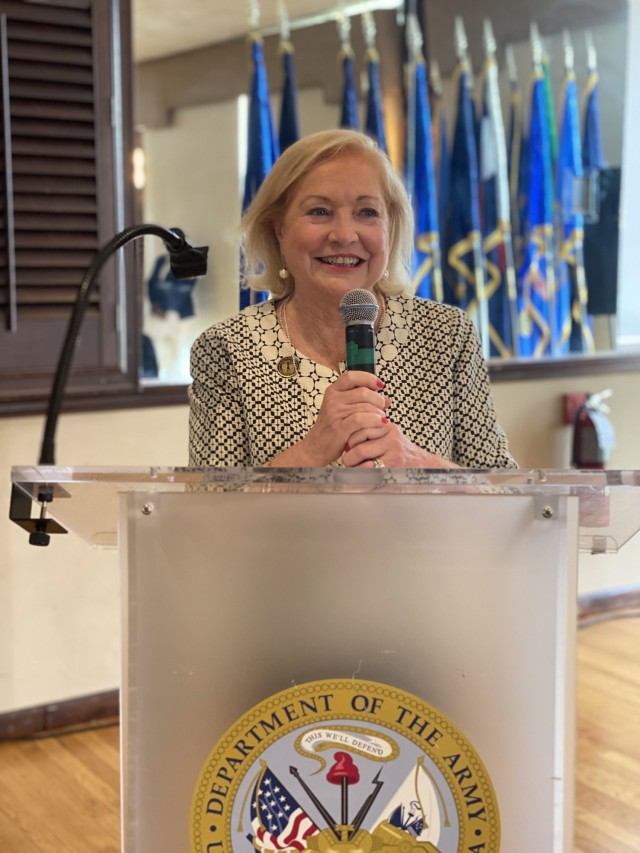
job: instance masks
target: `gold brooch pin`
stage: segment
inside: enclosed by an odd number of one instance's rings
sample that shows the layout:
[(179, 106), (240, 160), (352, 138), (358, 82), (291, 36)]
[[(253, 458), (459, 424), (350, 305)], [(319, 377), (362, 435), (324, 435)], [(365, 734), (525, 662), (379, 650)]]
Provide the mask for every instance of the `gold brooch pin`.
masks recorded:
[(298, 373), (299, 367), (299, 359), (292, 355), (281, 357), (277, 364), (277, 369), (280, 375), (284, 377), (289, 377), (294, 376)]

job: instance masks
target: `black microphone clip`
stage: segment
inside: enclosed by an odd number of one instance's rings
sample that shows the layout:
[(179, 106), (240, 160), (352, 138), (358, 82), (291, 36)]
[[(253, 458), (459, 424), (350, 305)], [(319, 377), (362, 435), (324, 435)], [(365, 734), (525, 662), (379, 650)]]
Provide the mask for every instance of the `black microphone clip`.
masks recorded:
[(182, 230), (174, 227), (170, 229), (170, 233), (175, 236), (175, 240), (171, 240), (167, 237), (164, 242), (169, 254), (169, 260), (171, 271), (175, 277), (180, 280), (201, 276), (205, 274), (207, 269), (207, 263), (208, 247), (193, 247), (188, 243)]

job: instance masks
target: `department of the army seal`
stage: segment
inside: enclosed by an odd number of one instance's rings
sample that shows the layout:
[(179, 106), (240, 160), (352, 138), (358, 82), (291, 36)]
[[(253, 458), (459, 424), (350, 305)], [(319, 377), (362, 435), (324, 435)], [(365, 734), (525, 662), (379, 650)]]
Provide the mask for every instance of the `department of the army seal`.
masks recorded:
[(259, 703), (228, 729), (210, 753), (196, 783), (191, 808), (191, 853), (230, 853), (315, 851), (330, 853), (498, 853), (500, 830), (496, 797), (489, 775), (476, 751), (454, 724), (423, 700), (385, 684), (348, 679), (311, 682), (287, 689)]

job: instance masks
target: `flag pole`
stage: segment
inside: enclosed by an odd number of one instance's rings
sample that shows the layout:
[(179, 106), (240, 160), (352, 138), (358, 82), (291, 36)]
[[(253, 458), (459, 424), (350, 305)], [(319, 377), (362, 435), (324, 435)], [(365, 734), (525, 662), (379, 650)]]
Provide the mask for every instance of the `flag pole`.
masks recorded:
[(370, 10), (365, 10), (360, 18), (366, 47), (366, 55), (368, 70), (368, 80), (367, 105), (365, 123), (365, 130), (377, 143), (382, 152), (388, 153), (385, 129), (379, 67), (379, 56), (376, 46), (376, 27), (373, 15)]
[(417, 16), (410, 12), (406, 21), (407, 47), (410, 63), (410, 78), (408, 82), (411, 98), (409, 102), (407, 152), (405, 178), (414, 213), (413, 289), (417, 296), (443, 302), (444, 296), (441, 262), (440, 240), (433, 154), (433, 130), (430, 111), (427, 70), (422, 51), (423, 40)]
[[(558, 355), (557, 316), (557, 288), (555, 272), (555, 260), (553, 248), (553, 222), (543, 224), (543, 235), (544, 243), (543, 252), (545, 259), (547, 302), (549, 317), (551, 353), (554, 357)], [(552, 171), (555, 160), (554, 151), (553, 132), (548, 113), (548, 99), (550, 90), (547, 83), (548, 77), (545, 73), (545, 60), (548, 74), (548, 60), (537, 24), (534, 21), (531, 25), (531, 35), (534, 71), (542, 79), (545, 96), (547, 128), (550, 144), (550, 152), (551, 162), (549, 166), (549, 174), (544, 176), (544, 183), (552, 182)]]
[(342, 0), (339, 10), (336, 15), (336, 20), (340, 42), (339, 58), (341, 62), (343, 73), (343, 87), (340, 122), (340, 127), (349, 129), (360, 130), (358, 114), (358, 102), (356, 89), (354, 63), (354, 56), (350, 40), (351, 22), (346, 10), (346, 2)]
[(443, 115), (443, 99), (442, 80), (439, 63), (436, 59), (430, 59), (429, 66), (429, 78), (430, 86), (434, 96), (434, 108), (432, 111), (432, 120), (434, 131), (434, 166), (436, 174), (439, 172), (442, 155), (442, 138), (439, 131)]
[[(502, 283), (506, 288), (511, 336), (511, 351), (517, 358), (520, 353), (516, 278), (514, 258), (511, 219), (511, 206), (509, 176), (505, 131), (501, 108), (496, 53), (497, 48), (493, 28), (490, 20), (484, 19), (484, 37), (486, 61), (486, 97), (494, 138), (496, 162), (496, 191), (498, 230), (504, 253), (504, 279)], [(486, 240), (483, 250), (487, 251)]]
[[(274, 134), (267, 75), (263, 51), (263, 40), (260, 30), (260, 9), (258, 0), (250, 0), (249, 11), (249, 29), (248, 42), (250, 46), (253, 67), (249, 101), (247, 158), (242, 205), (242, 211), (246, 211), (254, 196), (278, 156), (278, 141)], [(243, 255), (240, 251), (240, 308), (242, 309), (268, 298), (268, 291), (251, 291), (244, 283), (245, 272)]]
[[(583, 161), (585, 169), (587, 200), (587, 213), (590, 222), (596, 221), (599, 216), (599, 202), (600, 174), (605, 165), (601, 138), (598, 95), (599, 83), (598, 61), (597, 52), (592, 32), (588, 29), (585, 34), (588, 78), (584, 90), (583, 143)], [(617, 338), (617, 315), (611, 312), (608, 316), (608, 322), (611, 348), (615, 349)]]
[(448, 161), (446, 126), (443, 101), (442, 82), (439, 65), (436, 60), (431, 60), (429, 74), (434, 94), (434, 111), (432, 115), (432, 121), (434, 144), (434, 173), (438, 226), (437, 240), (434, 241), (434, 284), (433, 289), (435, 301), (444, 302), (444, 283), (442, 267), (442, 244), (445, 218), (446, 214), (446, 194), (448, 190), (449, 171), (446, 165)]
[(419, 47), (418, 42), (419, 36), (415, 6), (415, 0), (409, 0), (408, 11), (405, 22), (405, 33), (407, 56), (406, 79), (407, 93), (406, 164), (405, 168), (406, 174), (406, 187), (410, 198), (414, 198), (415, 168), (416, 159), (415, 142), (416, 101), (415, 78), (415, 69)]
[[(559, 264), (565, 264), (569, 271), (573, 270), (575, 277), (575, 293), (570, 293), (569, 316), (569, 325), (574, 329), (570, 334), (570, 350), (593, 353), (595, 348), (587, 311), (588, 294), (584, 263), (584, 205), (582, 199), (579, 208), (576, 202), (576, 184), (580, 181), (584, 187), (584, 174), (579, 127), (579, 116), (574, 65), (574, 51), (569, 32), (566, 29), (563, 33), (565, 74), (565, 100), (563, 121), (567, 126), (562, 128), (563, 133), (567, 133), (571, 141), (571, 171), (569, 175), (559, 177), (560, 194), (559, 205), (559, 237), (560, 243)], [(575, 324), (579, 325), (579, 343), (577, 339)], [(572, 226), (569, 235), (565, 233), (569, 222)], [(567, 179), (571, 182), (567, 188)]]
[(295, 77), (294, 48), (291, 39), (291, 26), (285, 0), (278, 0), (278, 6), (280, 25), (279, 53), (282, 59), (283, 71), (283, 83), (280, 113), (279, 134), (279, 148), (280, 154), (300, 138), (300, 134), (297, 104), (297, 90)]

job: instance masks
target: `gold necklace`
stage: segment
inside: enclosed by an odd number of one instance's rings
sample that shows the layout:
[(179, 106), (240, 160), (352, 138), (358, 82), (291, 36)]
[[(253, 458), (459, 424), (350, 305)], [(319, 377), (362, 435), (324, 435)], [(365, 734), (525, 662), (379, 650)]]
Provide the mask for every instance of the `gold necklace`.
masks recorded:
[(313, 426), (317, 413), (315, 409), (311, 404), (308, 398), (306, 389), (300, 384), (299, 373), (300, 359), (297, 357), (295, 349), (290, 337), (286, 315), (286, 305), (292, 296), (287, 296), (283, 302), (280, 311), (280, 323), (285, 334), (288, 343), (292, 354), (283, 356), (277, 361), (277, 370), (283, 377), (290, 378), (295, 377), (301, 393), (306, 412), (307, 424), (310, 429)]
[[(280, 374), (285, 377), (296, 376), (299, 370), (300, 361), (295, 354), (295, 348), (291, 339), (286, 318), (286, 307), (291, 298), (291, 294), (284, 299), (280, 311), (280, 323), (292, 351), (290, 355), (284, 356), (279, 359), (277, 363), (277, 369)], [(376, 333), (380, 329), (386, 312), (386, 297), (379, 297), (377, 293), (373, 293), (379, 306), (379, 317), (376, 319), (375, 328)]]
[(292, 296), (287, 296), (283, 302), (280, 311), (280, 319), (282, 328), (292, 351), (290, 355), (282, 356), (277, 363), (277, 371), (284, 377), (291, 377), (298, 374), (300, 361), (295, 354), (295, 349), (290, 337), (286, 317), (286, 305)]

